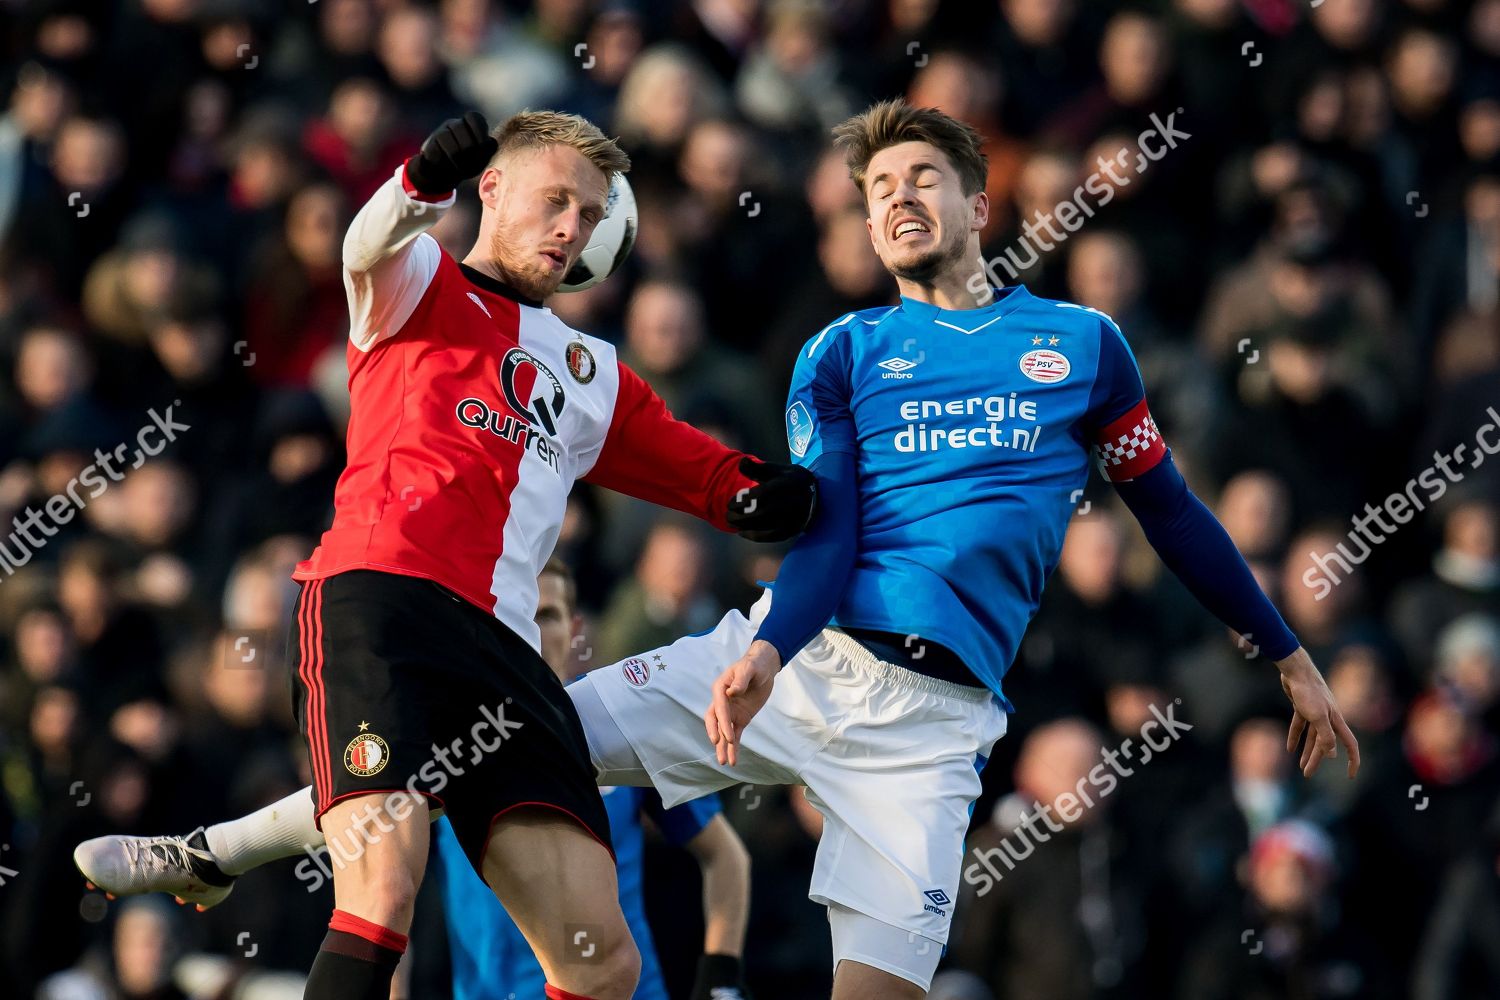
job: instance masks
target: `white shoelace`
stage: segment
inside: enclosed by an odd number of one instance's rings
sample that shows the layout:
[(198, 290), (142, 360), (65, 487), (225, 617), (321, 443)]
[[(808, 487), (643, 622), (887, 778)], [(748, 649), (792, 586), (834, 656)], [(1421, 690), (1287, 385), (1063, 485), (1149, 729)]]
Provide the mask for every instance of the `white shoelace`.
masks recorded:
[(161, 871), (174, 867), (183, 871), (190, 876), (194, 876), (193, 859), (212, 860), (208, 853), (189, 846), (184, 839), (176, 837), (160, 837), (147, 840), (128, 839), (124, 845), (128, 860), (136, 867), (153, 867)]

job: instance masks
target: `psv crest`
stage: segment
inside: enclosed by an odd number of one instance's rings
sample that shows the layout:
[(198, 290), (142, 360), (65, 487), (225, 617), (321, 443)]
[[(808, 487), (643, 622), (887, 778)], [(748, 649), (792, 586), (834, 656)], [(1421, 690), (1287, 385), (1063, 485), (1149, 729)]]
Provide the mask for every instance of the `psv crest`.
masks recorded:
[(371, 776), (380, 772), (386, 765), (389, 759), (389, 750), (385, 741), (375, 733), (362, 732), (347, 744), (344, 754), (344, 764), (351, 773), (363, 777)]
[(566, 350), (566, 362), (567, 368), (573, 380), (580, 384), (588, 384), (594, 379), (597, 369), (596, 361), (592, 353), (580, 339), (569, 343)]
[(627, 682), (636, 687), (644, 687), (651, 680), (651, 668), (645, 660), (638, 658), (631, 658), (622, 662), (621, 666), (622, 674)]
[(1019, 364), (1021, 372), (1031, 380), (1046, 384), (1060, 382), (1070, 374), (1071, 365), (1066, 356), (1055, 350), (1042, 349), (1029, 351), (1021, 357)]

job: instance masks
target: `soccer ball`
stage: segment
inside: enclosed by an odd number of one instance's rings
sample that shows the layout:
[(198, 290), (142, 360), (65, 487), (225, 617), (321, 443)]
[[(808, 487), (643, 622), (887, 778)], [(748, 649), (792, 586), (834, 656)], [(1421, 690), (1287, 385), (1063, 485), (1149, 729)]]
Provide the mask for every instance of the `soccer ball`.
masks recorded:
[(635, 241), (638, 227), (637, 207), (633, 191), (624, 175), (616, 173), (613, 178), (608, 193), (604, 216), (595, 228), (589, 243), (565, 276), (557, 290), (561, 292), (573, 292), (589, 288), (610, 276), (624, 261), (629, 254)]

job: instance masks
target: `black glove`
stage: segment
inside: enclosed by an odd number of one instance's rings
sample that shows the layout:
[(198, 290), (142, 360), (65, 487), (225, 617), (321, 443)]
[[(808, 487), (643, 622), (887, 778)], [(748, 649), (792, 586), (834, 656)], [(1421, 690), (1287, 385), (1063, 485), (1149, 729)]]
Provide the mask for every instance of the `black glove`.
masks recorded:
[(741, 490), (729, 504), (727, 522), (743, 537), (754, 542), (780, 542), (793, 537), (803, 531), (811, 521), (816, 509), (817, 479), (811, 471), (801, 466), (759, 462), (747, 456), (740, 461), (740, 472), (760, 485)]
[(444, 194), (456, 188), (459, 183), (481, 173), (498, 148), (498, 141), (491, 135), (485, 118), (477, 112), (469, 111), (460, 119), (448, 119), (425, 140), (418, 155), (408, 161), (406, 168), (408, 179), (417, 191), (429, 195)]
[(734, 956), (719, 954), (705, 954), (700, 957), (697, 973), (690, 1000), (751, 1000), (750, 994), (743, 982), (741, 960)]

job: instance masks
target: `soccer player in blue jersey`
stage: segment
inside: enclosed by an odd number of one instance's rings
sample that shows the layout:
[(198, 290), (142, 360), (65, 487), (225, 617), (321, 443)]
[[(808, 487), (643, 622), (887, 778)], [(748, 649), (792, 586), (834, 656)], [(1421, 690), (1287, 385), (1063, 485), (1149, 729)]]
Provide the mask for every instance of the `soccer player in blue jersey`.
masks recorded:
[[(600, 788), (609, 818), (622, 912), (642, 959), (634, 1000), (669, 1000), (645, 912), (643, 860), (645, 816), (668, 841), (693, 853), (703, 874), (705, 941), (691, 1000), (735, 1000), (742, 997), (741, 955), (749, 906), (749, 857), (743, 844), (723, 816), (717, 796), (710, 794), (666, 810), (653, 789), (636, 787)], [(488, 886), (478, 878), (445, 817), (434, 826), (433, 862), (440, 886), (453, 966), (453, 1000), (508, 1000), (541, 996), (547, 979), (531, 948)], [(575, 608), (575, 587), (567, 566), (554, 558), (538, 578), (539, 602), (536, 613), (543, 657), (566, 684), (579, 673), (572, 646), (582, 624)], [(587, 940), (579, 942), (579, 961), (586, 961)]]
[[(1358, 768), (1358, 747), (1318, 670), (1261, 590), (1220, 524), (1187, 488), (1151, 416), (1132, 352), (1114, 321), (1093, 309), (1034, 297), (1023, 286), (993, 289), (980, 270), (980, 231), (987, 221), (986, 163), (974, 130), (934, 110), (886, 101), (835, 130), (867, 209), (872, 246), (899, 286), (900, 303), (841, 316), (813, 337), (798, 355), (785, 418), (791, 454), (818, 477), (821, 511), (783, 563), (774, 590), (745, 617), (733, 611), (709, 634), (682, 640), (629, 663), (664, 662), (664, 671), (602, 668), (572, 689), (602, 782), (652, 782), (670, 804), (737, 781), (802, 784), (825, 820), (809, 895), (828, 907), (833, 943), (835, 1000), (889, 1000), (924, 996), (946, 941), (979, 773), (1011, 710), (1001, 684), (1054, 565), (1092, 453), (1164, 561), (1207, 608), (1273, 659), (1293, 708), (1288, 751), (1308, 733), (1300, 757), (1305, 775), (1346, 746), (1351, 778)], [(717, 655), (733, 664), (716, 679), (703, 665)], [(1175, 735), (1189, 728), (1166, 711), (1159, 720)]]

